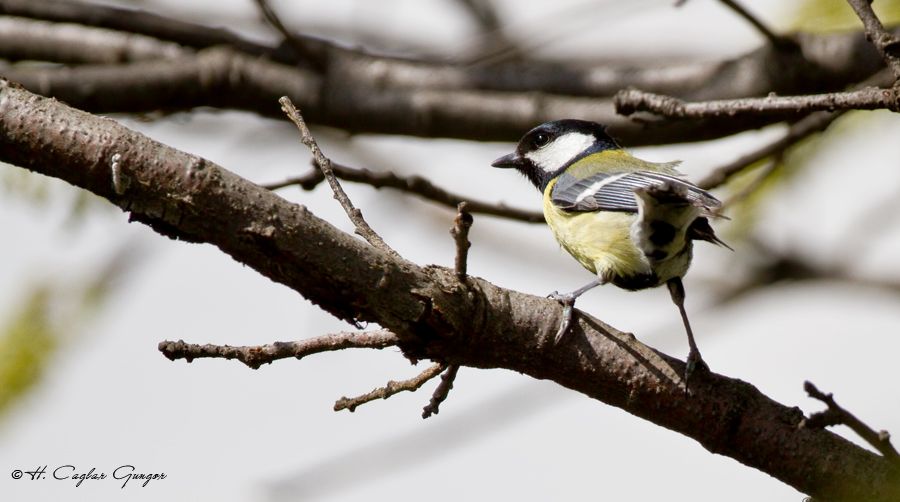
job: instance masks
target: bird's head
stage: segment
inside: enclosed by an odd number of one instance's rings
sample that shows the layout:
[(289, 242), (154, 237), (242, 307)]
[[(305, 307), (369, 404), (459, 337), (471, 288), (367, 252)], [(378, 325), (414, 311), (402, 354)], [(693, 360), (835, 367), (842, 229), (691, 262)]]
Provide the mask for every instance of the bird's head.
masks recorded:
[(561, 174), (572, 163), (586, 156), (600, 151), (620, 148), (616, 143), (605, 131), (605, 126), (594, 122), (574, 119), (567, 119), (543, 123), (527, 132), (520, 140), (515, 151), (494, 161), (491, 166), (501, 168), (514, 168), (523, 174), (542, 192), (550, 181)]

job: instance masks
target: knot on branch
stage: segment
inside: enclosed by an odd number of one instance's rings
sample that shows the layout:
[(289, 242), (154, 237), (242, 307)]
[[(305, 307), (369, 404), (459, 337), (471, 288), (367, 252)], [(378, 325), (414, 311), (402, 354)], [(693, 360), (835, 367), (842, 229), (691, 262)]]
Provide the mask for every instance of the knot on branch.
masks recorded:
[(617, 93), (614, 98), (614, 103), (617, 113), (622, 115), (629, 116), (637, 112), (651, 110), (655, 113), (669, 117), (679, 117), (685, 115), (685, 102), (677, 98), (669, 96), (649, 93), (635, 89), (627, 89)]

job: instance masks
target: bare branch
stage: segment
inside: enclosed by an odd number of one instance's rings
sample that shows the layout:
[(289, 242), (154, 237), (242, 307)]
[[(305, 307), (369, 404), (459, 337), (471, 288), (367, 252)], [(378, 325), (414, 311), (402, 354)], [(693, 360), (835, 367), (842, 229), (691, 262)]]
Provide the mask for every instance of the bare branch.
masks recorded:
[[(314, 166), (307, 174), (300, 176), (292, 177), (280, 182), (260, 184), (260, 186), (272, 191), (294, 186), (298, 186), (307, 191), (315, 189), (319, 184), (325, 180), (325, 177), (321, 170)], [(339, 179), (346, 179), (341, 176), (338, 168), (338, 164), (332, 162), (332, 167), (335, 174)]]
[(457, 278), (461, 280), (465, 279), (467, 271), (467, 255), (471, 244), (468, 240), (468, 234), (474, 220), (468, 210), (466, 201), (458, 204), (458, 213), (454, 220), (454, 225), (450, 232), (453, 237), (456, 244), (455, 271)]
[(771, 30), (758, 18), (748, 11), (740, 4), (734, 0), (719, 0), (725, 5), (731, 9), (737, 14), (754, 27), (758, 31), (775, 47), (781, 47), (787, 44), (795, 45), (791, 40), (778, 35)]
[(307, 63), (316, 70), (321, 71), (325, 69), (327, 65), (327, 59), (322, 51), (308, 46), (308, 39), (303, 38), (292, 32), (286, 27), (267, 0), (254, 0), (266, 21), (282, 35), (285, 43), (289, 45), (295, 51), (302, 61)]
[(774, 141), (727, 164), (715, 169), (698, 182), (698, 186), (708, 190), (723, 184), (734, 175), (740, 172), (747, 167), (761, 160), (774, 155), (778, 155), (797, 143), (815, 133), (823, 131), (832, 123), (844, 113), (844, 111), (834, 112), (835, 113), (819, 112), (807, 116), (791, 125), (783, 136)]
[[(835, 260), (830, 263), (819, 263), (805, 254), (794, 250), (777, 250), (758, 240), (752, 239), (743, 247), (749, 252), (754, 251), (757, 256), (748, 272), (744, 274), (745, 280), (718, 291), (716, 305), (722, 305), (734, 302), (751, 292), (786, 281), (820, 281), (841, 282), (878, 290), (895, 295), (900, 294), (900, 280), (884, 276), (863, 276), (853, 270), (852, 265), (858, 261), (859, 250), (852, 259)], [(865, 219), (859, 218), (864, 224), (859, 225), (860, 229), (866, 223)], [(871, 234), (865, 234), (867, 238), (871, 238)]]
[(324, 155), (311, 134), (302, 116), (287, 96), (278, 99), (282, 109), (288, 117), (297, 127), (301, 136), (301, 142), (310, 149), (317, 165), (330, 185), (335, 197), (339, 202), (354, 225), (358, 234), (363, 237), (372, 245), (397, 257), (400, 255), (384, 242), (382, 238), (370, 227), (363, 217), (361, 210), (357, 209), (344, 191), (334, 174), (330, 159)]
[(811, 414), (809, 418), (802, 420), (799, 427), (820, 428), (841, 424), (848, 426), (889, 460), (893, 462), (900, 468), (900, 455), (890, 442), (890, 434), (883, 430), (877, 432), (835, 402), (831, 393), (826, 394), (820, 391), (813, 383), (806, 381), (803, 387), (809, 396), (826, 404), (828, 408), (824, 411)]
[[(764, 146), (714, 170), (698, 183), (701, 188), (711, 189), (721, 185), (732, 176), (749, 166), (768, 157), (782, 155), (787, 149), (811, 135), (825, 130), (848, 110), (839, 110), (832, 112), (818, 112), (812, 113), (790, 125), (786, 133), (776, 140)], [(851, 90), (873, 86), (879, 87), (888, 84), (889, 74), (884, 69), (855, 86)]]
[(723, 201), (722, 205), (717, 212), (722, 213), (734, 205), (744, 200), (755, 192), (766, 183), (765, 182), (782, 164), (781, 154), (774, 154), (778, 158), (771, 159), (761, 168), (754, 179), (746, 186), (736, 193), (733, 194)]
[[(656, 59), (648, 65), (636, 65), (632, 62), (587, 67), (550, 62), (532, 61), (475, 67), (368, 55), (361, 51), (348, 49), (311, 37), (298, 35), (309, 50), (316, 52), (317, 58), (328, 59), (329, 69), (351, 74), (339, 76), (391, 87), (465, 88), (514, 92), (536, 92), (578, 96), (610, 96), (619, 90), (631, 86), (650, 91), (697, 99), (718, 99), (765, 94), (771, 92), (798, 94), (841, 89), (851, 82), (862, 80), (878, 70), (882, 63), (876, 50), (858, 32), (826, 35), (800, 35), (798, 41), (802, 50), (795, 53), (772, 51), (769, 45), (729, 61), (709, 61), (688, 65), (661, 66)], [(253, 57), (264, 56), (273, 60), (293, 65), (299, 62), (298, 55), (243, 39), (230, 31), (177, 20), (139, 10), (74, 1), (22, 0), (0, 0), (0, 13), (10, 15), (108, 28), (146, 35), (199, 49), (225, 45)]]
[(84, 63), (113, 64), (129, 61), (176, 58), (190, 54), (192, 51), (174, 43), (136, 34), (100, 28), (88, 27), (82, 25), (50, 22), (3, 15), (0, 19), (0, 58), (12, 61), (30, 60), (80, 64)]
[(438, 414), (440, 405), (447, 397), (452, 388), (459, 369), (459, 365), (453, 364), (447, 366), (446, 372), (441, 377), (441, 382), (435, 390), (429, 403), (423, 409), (422, 418), (426, 419), (433, 415)]
[(830, 111), (854, 109), (866, 110), (883, 109), (900, 112), (900, 91), (892, 88), (869, 88), (854, 91), (797, 96), (770, 96), (762, 98), (748, 98), (694, 102), (688, 102), (669, 96), (646, 92), (635, 89), (624, 90), (616, 95), (615, 102), (617, 111), (625, 116), (640, 112), (649, 112), (669, 118), (688, 119), (700, 119), (722, 117), (737, 117), (749, 115), (787, 117), (819, 111)]
[(323, 352), (355, 348), (381, 349), (398, 345), (400, 338), (388, 329), (368, 332), (341, 332), (298, 341), (273, 343), (259, 346), (237, 346), (187, 343), (183, 341), (161, 341), (157, 348), (170, 360), (184, 359), (189, 363), (195, 359), (208, 358), (236, 359), (253, 369), (257, 369), (264, 364), (269, 364), (276, 360), (288, 358), (300, 359), (306, 356)]
[(463, 7), (478, 24), (485, 33), (492, 33), (502, 29), (502, 24), (497, 14), (493, 4), (490, 0), (457, 0), (457, 3)]
[(440, 363), (436, 363), (431, 366), (415, 377), (407, 380), (399, 381), (390, 381), (383, 387), (376, 388), (368, 393), (353, 398), (343, 397), (335, 401), (334, 411), (338, 411), (346, 409), (352, 413), (360, 405), (379, 399), (386, 399), (400, 392), (407, 391), (413, 392), (418, 389), (428, 381), (437, 376), (444, 370), (445, 366)]
[(522, 58), (523, 54), (522, 48), (505, 35), (502, 22), (498, 16), (493, 2), (489, 0), (456, 0), (480, 26), (482, 33), (482, 39), (475, 50), (476, 57), (465, 62), (468, 66), (495, 64), (500, 61), (507, 61)]
[[(509, 207), (501, 203), (496, 204), (474, 200), (442, 189), (423, 177), (414, 175), (404, 177), (391, 172), (377, 172), (366, 169), (359, 169), (332, 162), (332, 169), (339, 179), (366, 184), (376, 188), (391, 188), (419, 196), (425, 199), (454, 209), (463, 201), (467, 202), (466, 211), (475, 214), (484, 214), (532, 223), (544, 223), (544, 215), (540, 212)], [(314, 168), (310, 173), (281, 182), (261, 185), (266, 188), (273, 190), (299, 184), (304, 190), (313, 190), (324, 178), (320, 170)]]
[(284, 116), (276, 104), (280, 96), (288, 96), (303, 110), (308, 120), (358, 133), (373, 132), (431, 137), (438, 136), (465, 138), (483, 141), (517, 139), (535, 124), (565, 116), (577, 116), (609, 125), (611, 133), (631, 146), (660, 142), (693, 141), (763, 126), (775, 120), (770, 118), (713, 119), (709, 122), (680, 121), (648, 127), (617, 115), (610, 100), (540, 94), (533, 92), (514, 93), (494, 92), (477, 89), (436, 89), (373, 85), (365, 79), (333, 69), (323, 76), (307, 70), (241, 54), (219, 47), (204, 50), (194, 55), (173, 59), (135, 62), (118, 65), (86, 65), (74, 67), (11, 67), (1, 73), (32, 90), (98, 113), (184, 110), (198, 106), (241, 109), (268, 116)]
[[(300, 58), (286, 51), (246, 41), (228, 31), (178, 21), (145, 12), (92, 4), (38, 0), (0, 0), (0, 13), (118, 29), (149, 35), (197, 48), (226, 45), (251, 58), (242, 59), (221, 48), (193, 56), (162, 63), (75, 68), (12, 68), (3, 73), (29, 88), (95, 112), (142, 112), (208, 106), (243, 109), (271, 116), (281, 114), (273, 101), (284, 94), (290, 96), (310, 121), (358, 132), (456, 137), (483, 140), (514, 140), (535, 124), (563, 116), (576, 116), (608, 124), (615, 137), (632, 146), (714, 138), (772, 123), (776, 118), (714, 119), (702, 123), (673, 121), (639, 124), (616, 115), (611, 102), (573, 96), (609, 96), (627, 86), (697, 100), (736, 98), (770, 93), (793, 94), (839, 90), (874, 73), (883, 63), (874, 47), (865, 41), (861, 32), (826, 35), (798, 35), (801, 51), (773, 51), (769, 45), (731, 60), (672, 65), (621, 63), (590, 67), (549, 62), (523, 61), (482, 67), (374, 56), (303, 36), (303, 43), (328, 60), (329, 71), (325, 74), (273, 63), (280, 60), (295, 65)], [(143, 92), (131, 92), (139, 85)]]
[(266, 56), (278, 61), (295, 64), (297, 60), (280, 53), (274, 48), (247, 40), (224, 28), (214, 28), (167, 17), (142, 10), (75, 1), (33, 0), (0, 0), (0, 14), (57, 22), (78, 24), (143, 35), (198, 49), (220, 46), (228, 46), (252, 56)]
[(871, 5), (872, 0), (848, 0), (848, 2), (862, 22), (865, 29), (867, 38), (877, 49), (894, 76), (895, 82), (900, 81), (900, 41), (893, 34), (886, 30), (874, 12)]

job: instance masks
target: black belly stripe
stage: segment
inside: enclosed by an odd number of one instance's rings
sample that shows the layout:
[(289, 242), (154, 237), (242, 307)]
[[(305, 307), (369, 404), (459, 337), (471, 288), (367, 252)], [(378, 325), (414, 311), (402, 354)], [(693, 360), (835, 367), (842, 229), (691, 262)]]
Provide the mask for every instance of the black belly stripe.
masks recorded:
[(623, 289), (635, 291), (659, 286), (660, 282), (659, 277), (654, 273), (642, 274), (624, 277), (625, 276), (613, 276), (609, 282)]
[(659, 220), (654, 220), (649, 223), (650, 230), (649, 241), (654, 245), (658, 247), (664, 246), (672, 242), (676, 234), (676, 230), (674, 226), (667, 222)]

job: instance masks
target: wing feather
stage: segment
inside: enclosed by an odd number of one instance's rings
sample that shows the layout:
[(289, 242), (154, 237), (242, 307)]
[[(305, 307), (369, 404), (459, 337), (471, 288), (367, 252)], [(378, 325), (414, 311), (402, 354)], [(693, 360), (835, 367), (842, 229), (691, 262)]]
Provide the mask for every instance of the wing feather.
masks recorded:
[(637, 212), (638, 208), (634, 190), (655, 187), (662, 187), (667, 184), (683, 188), (688, 202), (709, 211), (721, 206), (721, 202), (709, 193), (684, 179), (671, 175), (648, 171), (633, 171), (635, 172), (597, 173), (581, 179), (566, 173), (562, 174), (553, 188), (551, 195), (552, 202), (561, 209), (572, 212), (608, 211)]

